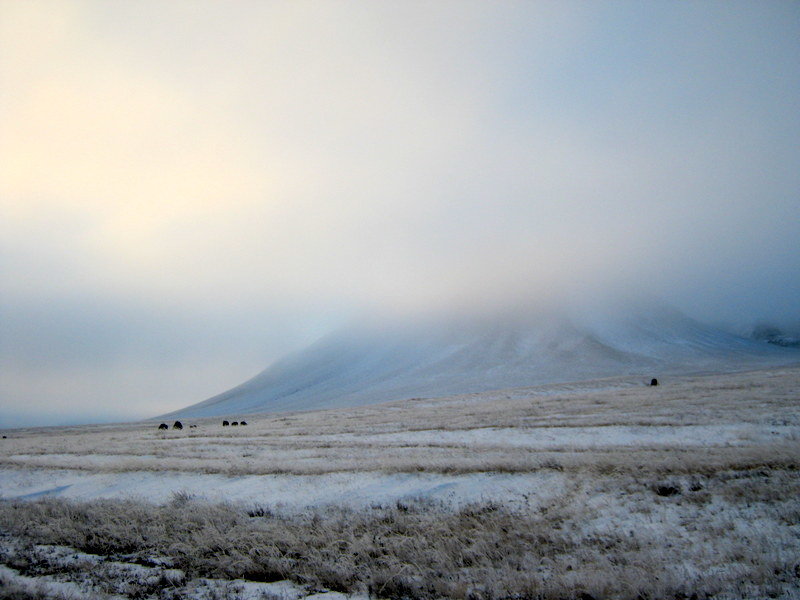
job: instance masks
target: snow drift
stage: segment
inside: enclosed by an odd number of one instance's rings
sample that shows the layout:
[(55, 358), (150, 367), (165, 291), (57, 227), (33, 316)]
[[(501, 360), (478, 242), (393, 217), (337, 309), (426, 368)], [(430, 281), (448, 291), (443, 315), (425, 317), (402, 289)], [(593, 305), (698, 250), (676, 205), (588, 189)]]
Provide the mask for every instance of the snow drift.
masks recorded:
[(414, 397), (427, 397), (573, 381), (621, 375), (657, 376), (667, 373), (692, 373), (734, 370), (800, 361), (800, 352), (739, 337), (699, 323), (674, 310), (662, 307), (603, 313), (580, 311), (571, 314), (550, 312), (524, 316), (511, 315), (490, 319), (451, 318), (400, 324), (372, 322), (342, 330), (323, 339), (303, 351), (279, 361), (243, 384), (195, 405), (170, 413), (168, 417), (199, 417), (346, 407)]

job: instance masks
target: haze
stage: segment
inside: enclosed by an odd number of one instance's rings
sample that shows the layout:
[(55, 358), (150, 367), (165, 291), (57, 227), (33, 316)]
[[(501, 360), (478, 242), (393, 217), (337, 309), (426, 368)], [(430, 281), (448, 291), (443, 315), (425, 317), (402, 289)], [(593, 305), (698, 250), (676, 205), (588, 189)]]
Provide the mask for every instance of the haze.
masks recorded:
[(136, 419), (176, 410), (238, 384), (280, 356), (369, 311), (421, 312), (476, 305), (486, 307), (569, 298), (656, 296), (695, 317), (741, 329), (763, 320), (792, 328), (800, 321), (800, 6), (796, 3), (560, 2), (14, 2), (3, 0), (0, 14), (0, 427)]

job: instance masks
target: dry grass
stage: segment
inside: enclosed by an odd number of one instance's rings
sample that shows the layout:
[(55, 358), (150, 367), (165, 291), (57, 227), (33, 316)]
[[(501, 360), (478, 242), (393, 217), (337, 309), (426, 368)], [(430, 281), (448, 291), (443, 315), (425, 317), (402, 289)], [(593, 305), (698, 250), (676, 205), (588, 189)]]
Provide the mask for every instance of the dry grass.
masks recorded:
[[(722, 469), (756, 468), (765, 463), (776, 468), (797, 469), (800, 463), (800, 413), (797, 409), (800, 366), (753, 372), (668, 379), (655, 389), (630, 378), (601, 380), (573, 386), (560, 385), (459, 396), (429, 400), (420, 399), (343, 410), (248, 417), (248, 427), (221, 427), (219, 419), (197, 421), (198, 428), (161, 432), (152, 423), (15, 431), (0, 446), (0, 466), (73, 469), (95, 472), (154, 471), (169, 470), (230, 475), (288, 474), (309, 475), (355, 471), (467, 473), (491, 471), (521, 473), (553, 468), (570, 470), (682, 472), (712, 472)], [(707, 428), (716, 428), (725, 436), (690, 445), (693, 430), (702, 436)], [(638, 441), (621, 443), (614, 440), (620, 428), (636, 428), (640, 434)], [(516, 445), (505, 442), (506, 430), (530, 435), (529, 441)], [(609, 432), (583, 444), (576, 437), (583, 431)], [(460, 441), (462, 437), (481, 431), (489, 433), (480, 443)], [(667, 436), (670, 428), (688, 432), (680, 439)], [(545, 444), (547, 435), (563, 441)], [(443, 440), (440, 432), (453, 433)]]
[[(365, 593), (388, 598), (562, 599), (584, 597), (621, 599), (713, 597), (718, 598), (794, 597), (799, 587), (800, 483), (793, 473), (765, 470), (758, 472), (729, 472), (707, 477), (672, 477), (665, 480), (619, 476), (592, 481), (576, 480), (551, 502), (531, 508), (485, 503), (454, 508), (424, 500), (358, 510), (330, 506), (303, 513), (281, 513), (266, 509), (247, 509), (235, 505), (199, 503), (182, 494), (164, 506), (128, 501), (69, 502), (60, 500), (0, 503), (0, 527), (17, 537), (47, 544), (65, 544), (86, 552), (136, 562), (167, 556), (171, 565), (192, 577), (241, 578), (260, 581), (292, 580), (309, 588)], [(41, 574), (23, 558), (11, 563), (16, 569)]]
[(266, 580), (291, 579), (306, 590), (337, 590), (395, 599), (546, 600), (588, 599), (645, 600), (705, 598), (724, 599), (800, 598), (800, 366), (747, 373), (665, 379), (657, 389), (629, 378), (435, 399), (420, 399), (352, 409), (249, 418), (247, 428), (222, 428), (217, 421), (197, 421), (197, 429), (156, 432), (157, 423), (13, 431), (0, 448), (0, 464), (17, 469), (62, 468), (91, 473), (168, 470), (229, 475), (317, 475), (358, 472), (455, 474), (493, 472), (529, 474), (548, 472), (540, 481), (549, 486), (521, 502), (439, 503), (423, 499), (362, 508), (323, 505), (302, 512), (286, 497), (287, 509), (205, 503), (181, 493), (163, 505), (130, 500), (97, 500), (81, 503), (55, 499), (0, 502), (2, 562), (32, 576), (83, 582), (99, 594), (168, 598), (158, 584), (87, 566), (67, 569), (37, 553), (37, 544), (64, 545), (117, 561), (139, 563), (159, 558), (186, 575), (186, 581), (170, 588), (174, 597), (237, 597), (234, 589), (192, 596), (181, 586), (199, 578)]

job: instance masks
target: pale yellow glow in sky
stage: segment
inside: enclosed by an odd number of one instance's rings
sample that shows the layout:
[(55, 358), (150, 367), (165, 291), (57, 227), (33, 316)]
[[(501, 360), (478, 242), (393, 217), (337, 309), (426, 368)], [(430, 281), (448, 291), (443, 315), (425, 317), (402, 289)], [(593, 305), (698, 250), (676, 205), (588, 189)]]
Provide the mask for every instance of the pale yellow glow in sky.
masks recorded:
[[(0, 368), (9, 384), (3, 394), (22, 404), (62, 390), (75, 373), (110, 384), (118, 378), (96, 356), (118, 358), (119, 377), (131, 372), (131, 399), (152, 355), (174, 359), (163, 371), (179, 379), (201, 364), (230, 366), (225, 382), (196, 384), (220, 392), (299, 342), (308, 322), (329, 323), (371, 310), (422, 311), (580, 295), (593, 288), (605, 293), (652, 292), (684, 308), (716, 317), (722, 304), (731, 318), (755, 314), (794, 316), (800, 288), (800, 175), (798, 171), (800, 12), (792, 3), (491, 2), (481, 1), (205, 1), (0, 0)], [(202, 391), (175, 386), (173, 408), (197, 400)], [(212, 317), (224, 335), (197, 337)], [(204, 339), (210, 349), (201, 357), (187, 354)]]
[(244, 136), (218, 111), (196, 100), (164, 78), (113, 59), (112, 50), (95, 41), (82, 29), (78, 7), (69, 3), (6, 3), (4, 7), (3, 31), (0, 35), (2, 80), (7, 91), (0, 106), (3, 130), (0, 140), (0, 203), (4, 217), (21, 228), (47, 213), (65, 213), (91, 223), (88, 242), (101, 254), (116, 256), (123, 261), (144, 261), (148, 267), (159, 257), (159, 237), (164, 224), (213, 219), (219, 213), (232, 213), (270, 202), (270, 172), (256, 162)]

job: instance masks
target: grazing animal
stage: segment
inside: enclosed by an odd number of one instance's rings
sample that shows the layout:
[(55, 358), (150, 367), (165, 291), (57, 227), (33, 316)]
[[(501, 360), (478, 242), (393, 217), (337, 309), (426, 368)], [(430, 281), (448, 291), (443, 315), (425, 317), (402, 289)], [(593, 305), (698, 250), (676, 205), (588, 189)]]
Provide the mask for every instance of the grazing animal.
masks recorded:
[(237, 421), (233, 421), (231, 424), (231, 426), (238, 426), (239, 423)]
[(652, 378), (654, 379), (651, 379), (650, 386), (656, 386), (658, 385), (658, 381), (656, 378)]
[(247, 424), (247, 422), (245, 421), (241, 421), (240, 424), (242, 426), (246, 426)]
[(654, 491), (660, 496), (668, 497), (680, 494), (682, 490), (680, 486), (669, 484), (660, 484), (655, 487)]
[(188, 427), (192, 428), (196, 428), (198, 426), (194, 424), (192, 424)]
[(181, 422), (179, 421), (175, 421), (175, 422), (173, 425), (173, 429), (183, 429), (183, 426)]
[(225, 420), (223, 420), (222, 425), (223, 426), (229, 426), (229, 421)]
[(163, 423), (161, 423), (158, 427), (159, 430), (166, 430), (169, 428), (167, 424)]

